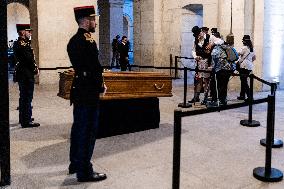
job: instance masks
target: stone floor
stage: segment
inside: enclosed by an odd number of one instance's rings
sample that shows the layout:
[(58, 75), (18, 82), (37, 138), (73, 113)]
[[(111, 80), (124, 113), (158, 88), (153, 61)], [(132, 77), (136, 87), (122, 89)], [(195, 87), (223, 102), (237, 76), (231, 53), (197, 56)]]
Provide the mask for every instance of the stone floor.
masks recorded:
[[(18, 123), (18, 112), (16, 108), (18, 104), (18, 92), (17, 87), (14, 83), (10, 83), (10, 112), (11, 134), (11, 153), (12, 185), (5, 188), (18, 189), (88, 189), (170, 189), (172, 184), (173, 134), (173, 113), (178, 103), (182, 102), (183, 89), (182, 81), (176, 80), (173, 87), (173, 97), (160, 98), (161, 123), (159, 129), (150, 130), (106, 138), (97, 140), (93, 158), (94, 167), (98, 171), (107, 173), (108, 179), (102, 182), (81, 184), (76, 181), (75, 175), (67, 175), (69, 144), (69, 137), (72, 120), (72, 108), (67, 100), (56, 97), (58, 85), (36, 86), (33, 104), (33, 117), (42, 125), (38, 128), (21, 129)], [(183, 118), (182, 122), (181, 189), (284, 189), (284, 181), (276, 183), (265, 183), (257, 180), (252, 176), (253, 169), (265, 165), (265, 148), (259, 144), (259, 140), (266, 137), (266, 128), (267, 104), (254, 105), (253, 114), (253, 119), (260, 121), (261, 126), (254, 128), (243, 127), (239, 123), (241, 119), (247, 119), (248, 111), (247, 107), (207, 114)], [(275, 130), (275, 138), (283, 139), (284, 133), (283, 123), (284, 115), (284, 91), (277, 91)], [(284, 172), (284, 148), (273, 149), (272, 166)], [(236, 99), (237, 92), (229, 92), (229, 99)], [(268, 93), (264, 92), (255, 94), (259, 97), (266, 97)]]

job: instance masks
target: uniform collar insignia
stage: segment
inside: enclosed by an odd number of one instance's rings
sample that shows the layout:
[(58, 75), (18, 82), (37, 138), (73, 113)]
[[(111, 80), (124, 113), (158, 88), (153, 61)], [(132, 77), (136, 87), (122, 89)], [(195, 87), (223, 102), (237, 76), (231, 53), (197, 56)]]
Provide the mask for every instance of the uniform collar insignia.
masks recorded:
[(88, 42), (93, 43), (95, 40), (90, 33), (84, 33), (84, 35), (86, 39), (86, 41), (90, 41)]
[(20, 44), (21, 46), (25, 46), (29, 43), (26, 43), (24, 40), (20, 40)]

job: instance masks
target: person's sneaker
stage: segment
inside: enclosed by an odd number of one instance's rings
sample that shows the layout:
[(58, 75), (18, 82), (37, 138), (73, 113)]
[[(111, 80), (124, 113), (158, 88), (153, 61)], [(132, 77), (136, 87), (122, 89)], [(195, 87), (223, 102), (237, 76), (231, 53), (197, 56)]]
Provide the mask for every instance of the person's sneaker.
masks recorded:
[(40, 124), (35, 122), (31, 122), (27, 124), (23, 124), (22, 127), (22, 128), (26, 128), (39, 127), (40, 125)]

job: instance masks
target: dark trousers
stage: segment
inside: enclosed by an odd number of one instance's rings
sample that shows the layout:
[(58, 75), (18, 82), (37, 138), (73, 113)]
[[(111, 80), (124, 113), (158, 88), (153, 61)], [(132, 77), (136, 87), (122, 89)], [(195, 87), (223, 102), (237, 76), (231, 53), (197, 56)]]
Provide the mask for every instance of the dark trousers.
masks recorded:
[(120, 63), (121, 71), (126, 71), (127, 69), (127, 65), (128, 67), (129, 61), (125, 58), (127, 57), (121, 57), (120, 59)]
[(248, 98), (249, 94), (249, 86), (247, 80), (248, 77), (251, 71), (252, 70), (243, 69), (245, 68), (241, 68), (237, 71), (239, 71), (239, 74), (241, 74), (240, 76), (241, 86), (240, 97), (244, 97), (244, 99), (246, 94)]
[(226, 103), (227, 97), (227, 92), (229, 79), (231, 75), (231, 71), (223, 70), (219, 70), (221, 71), (216, 72), (216, 78), (215, 80), (215, 76), (213, 76), (215, 81), (217, 85), (218, 95), (215, 89), (214, 88), (214, 93), (212, 90), (212, 101), (216, 101), (218, 97), (221, 103)]
[(70, 158), (71, 166), (75, 167), (77, 171), (77, 178), (84, 178), (89, 176), (93, 174), (93, 170), (91, 160), (95, 144), (96, 139), (96, 135), (98, 131), (99, 111), (99, 105), (95, 106), (91, 106), (79, 105), (74, 104), (73, 111), (73, 124), (71, 130)]
[(119, 65), (119, 52), (117, 51), (113, 51), (112, 62), (111, 61), (111, 66), (115, 66), (118, 67)]
[(19, 104), (19, 122), (23, 125), (29, 124), (30, 121), (31, 123), (32, 111), (32, 105), (31, 105), (33, 97), (34, 87), (34, 81), (24, 80), (26, 81), (18, 81), (19, 89), (20, 93)]

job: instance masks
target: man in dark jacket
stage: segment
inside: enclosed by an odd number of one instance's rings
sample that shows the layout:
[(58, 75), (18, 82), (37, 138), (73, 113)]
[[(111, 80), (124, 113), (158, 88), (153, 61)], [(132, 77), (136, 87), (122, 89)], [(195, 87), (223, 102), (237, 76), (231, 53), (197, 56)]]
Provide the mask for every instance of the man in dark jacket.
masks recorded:
[(123, 36), (121, 42), (119, 46), (120, 60), (121, 71), (126, 71), (127, 67), (127, 66), (129, 63), (129, 54), (128, 56), (129, 49), (129, 45), (128, 40), (126, 36)]
[(20, 94), (19, 103), (19, 121), (22, 127), (24, 128), (33, 127), (37, 127), (41, 125), (32, 121), (32, 107), (31, 105), (33, 97), (34, 87), (34, 81), (35, 83), (34, 75), (38, 74), (38, 70), (37, 66), (35, 62), (33, 50), (31, 47), (30, 37), (32, 36), (31, 31), (30, 24), (17, 24), (16, 26), (19, 37), (17, 41), (14, 42), (13, 49), (16, 58), (18, 62), (15, 69), (16, 75), (15, 73), (15, 78), (19, 85)]
[(71, 38), (67, 46), (68, 54), (72, 65), (75, 71), (75, 77), (72, 86), (70, 96), (70, 100), (73, 105), (73, 116), (74, 120), (71, 131), (70, 157), (69, 174), (77, 173), (77, 178), (79, 182), (92, 182), (106, 179), (106, 174), (94, 172), (92, 166), (91, 159), (95, 145), (97, 130), (98, 132), (99, 106), (99, 95), (105, 91), (102, 74), (103, 70), (98, 59), (98, 49), (95, 41), (91, 33), (95, 32), (96, 24), (96, 20), (94, 6), (87, 6), (83, 7), (78, 7), (74, 8), (75, 18), (79, 26), (77, 33)]
[(113, 53), (111, 65), (112, 67), (115, 66), (118, 68), (119, 66), (119, 53), (118, 49), (120, 41), (119, 42), (120, 36), (118, 35), (113, 39), (112, 44), (112, 49)]

